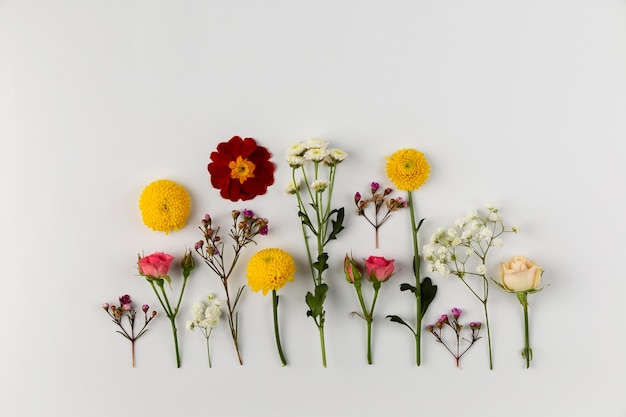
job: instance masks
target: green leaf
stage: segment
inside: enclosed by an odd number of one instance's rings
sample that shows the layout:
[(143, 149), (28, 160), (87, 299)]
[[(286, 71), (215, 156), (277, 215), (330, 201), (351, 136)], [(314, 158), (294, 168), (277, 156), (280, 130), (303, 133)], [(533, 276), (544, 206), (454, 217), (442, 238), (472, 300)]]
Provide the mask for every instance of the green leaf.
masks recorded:
[(307, 316), (311, 316), (315, 318), (322, 316), (324, 312), (323, 308), (323, 304), (325, 300), (328, 287), (326, 284), (321, 284), (315, 287), (314, 294), (310, 292), (307, 293), (305, 299), (308, 307)]
[(303, 211), (298, 211), (298, 216), (300, 217), (302, 224), (306, 225), (314, 234), (318, 234), (314, 227), (309, 218), (307, 213)]
[(333, 210), (329, 213), (329, 217), (336, 213), (336, 220), (331, 222), (332, 226), (332, 230), (324, 244), (328, 243), (331, 240), (336, 239), (336, 237), (344, 228), (342, 224), (345, 216), (345, 211), (343, 207), (342, 208)]
[(327, 253), (323, 252), (324, 253), (319, 254), (316, 262), (313, 263), (313, 267), (316, 269), (322, 274), (324, 270), (328, 269), (328, 267), (329, 267), (327, 262), (329, 257)]
[(391, 322), (394, 322), (399, 323), (405, 326), (414, 334), (415, 334), (415, 332), (411, 326), (406, 323), (403, 319), (396, 315), (387, 315), (386, 318), (390, 319)]
[(415, 286), (412, 285), (407, 283), (404, 283), (400, 285), (400, 290), (403, 291), (409, 290), (413, 293), (415, 293)]
[(425, 220), (425, 218), (422, 218), (419, 222), (417, 226), (416, 231), (417, 232), (419, 231), (422, 225)]
[(423, 281), (420, 283), (421, 305), (421, 316), (423, 317), (427, 309), (436, 296), (437, 290), (437, 286), (432, 284), (432, 280), (428, 277), (425, 277)]

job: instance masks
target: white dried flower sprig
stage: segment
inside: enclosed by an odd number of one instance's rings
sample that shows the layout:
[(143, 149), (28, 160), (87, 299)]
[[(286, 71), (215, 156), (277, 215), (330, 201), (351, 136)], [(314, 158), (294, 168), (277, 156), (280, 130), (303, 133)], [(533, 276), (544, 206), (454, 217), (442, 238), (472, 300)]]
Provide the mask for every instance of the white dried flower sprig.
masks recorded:
[(209, 339), (213, 330), (218, 324), (221, 313), (220, 307), (222, 304), (221, 300), (216, 299), (214, 294), (209, 294), (207, 297), (207, 301), (199, 301), (193, 304), (192, 307), (193, 320), (187, 322), (187, 330), (194, 330), (196, 327), (200, 329), (206, 340), (207, 352), (209, 367), (213, 366), (211, 362)]

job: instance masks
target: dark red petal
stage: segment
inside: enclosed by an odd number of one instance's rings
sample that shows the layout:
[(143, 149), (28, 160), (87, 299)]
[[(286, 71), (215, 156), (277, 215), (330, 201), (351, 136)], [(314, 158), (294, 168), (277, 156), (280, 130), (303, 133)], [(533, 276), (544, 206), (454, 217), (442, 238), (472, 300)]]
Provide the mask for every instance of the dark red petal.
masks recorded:
[(251, 138), (245, 138), (243, 141), (241, 149), (241, 154), (242, 158), (245, 158), (250, 159), (253, 154), (255, 153), (258, 148), (258, 147), (255, 140)]
[(238, 136), (234, 136), (227, 142), (223, 142), (217, 145), (217, 149), (218, 153), (222, 153), (226, 156), (230, 157), (230, 160), (236, 160), (237, 156), (240, 156), (242, 147), (243, 140)]

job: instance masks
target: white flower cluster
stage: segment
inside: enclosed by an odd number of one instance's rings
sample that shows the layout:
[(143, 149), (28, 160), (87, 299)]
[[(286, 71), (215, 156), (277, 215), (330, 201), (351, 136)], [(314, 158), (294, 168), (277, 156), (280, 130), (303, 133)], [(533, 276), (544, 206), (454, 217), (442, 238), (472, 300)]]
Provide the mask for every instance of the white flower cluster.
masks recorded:
[[(446, 229), (440, 228), (432, 236), (429, 243), (423, 247), (423, 253), (427, 263), (427, 270), (431, 272), (435, 271), (444, 276), (452, 274), (462, 278), (467, 274), (485, 276), (487, 270), (486, 263), (487, 254), (491, 247), (501, 248), (504, 244), (500, 236), (506, 232), (519, 233), (519, 227), (513, 226), (510, 230), (506, 229), (497, 209), (494, 205), (489, 203), (486, 207), (488, 211), (487, 216), (480, 216), (476, 210), (470, 212), (463, 217), (456, 220), (454, 226)], [(476, 264), (473, 270), (469, 269), (469, 261)]]
[[(302, 168), (306, 166), (308, 162), (314, 163), (316, 167), (321, 163), (333, 168), (337, 165), (345, 160), (348, 156), (346, 152), (337, 148), (328, 148), (328, 142), (320, 139), (309, 139), (305, 141), (298, 143), (289, 147), (286, 153), (286, 159), (290, 167), (294, 169)], [(316, 169), (316, 176), (309, 186), (316, 192), (323, 192), (328, 188), (332, 179), (328, 179), (318, 178)], [(286, 194), (295, 194), (299, 191), (301, 184), (300, 179), (296, 179), (285, 187)]]
[(305, 165), (309, 161), (320, 163), (321, 162), (325, 163), (326, 165), (333, 166), (345, 160), (348, 155), (345, 151), (335, 148), (328, 148), (328, 142), (318, 139), (310, 139), (303, 142), (293, 145), (287, 150), (286, 157), (287, 161), (292, 168), (298, 168)]
[(193, 321), (188, 321), (186, 326), (188, 330), (192, 330), (196, 327), (200, 328), (204, 333), (209, 332), (217, 325), (221, 312), (220, 307), (222, 303), (221, 301), (215, 298), (215, 295), (209, 294), (206, 302), (202, 301), (198, 301), (192, 305)]

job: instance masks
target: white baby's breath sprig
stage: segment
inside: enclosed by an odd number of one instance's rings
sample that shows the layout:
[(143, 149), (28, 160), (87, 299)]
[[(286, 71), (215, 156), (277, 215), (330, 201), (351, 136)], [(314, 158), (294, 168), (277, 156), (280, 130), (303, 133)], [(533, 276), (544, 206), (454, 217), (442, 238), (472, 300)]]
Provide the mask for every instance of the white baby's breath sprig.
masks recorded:
[[(490, 368), (493, 369), (493, 361), (487, 302), (488, 298), (487, 257), (492, 247), (501, 248), (504, 243), (501, 236), (507, 232), (519, 233), (519, 227), (515, 226), (507, 228), (501, 218), (499, 210), (493, 203), (486, 204), (487, 213), (483, 215), (476, 210), (472, 210), (462, 217), (455, 220), (453, 228), (439, 228), (432, 236), (428, 245), (424, 246), (424, 255), (429, 273), (435, 271), (444, 277), (450, 275), (457, 276), (460, 280), (483, 305), (487, 332)], [(472, 282), (471, 277), (478, 278), (482, 285), (482, 289)]]
[(206, 342), (207, 352), (209, 367), (212, 366), (211, 360), (209, 339), (213, 330), (218, 324), (221, 313), (220, 307), (222, 304), (221, 300), (216, 299), (214, 294), (209, 294), (206, 299), (206, 301), (198, 301), (193, 304), (191, 310), (192, 310), (193, 320), (188, 321), (186, 327), (189, 330), (194, 330), (197, 326), (205, 338)]

